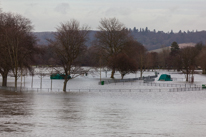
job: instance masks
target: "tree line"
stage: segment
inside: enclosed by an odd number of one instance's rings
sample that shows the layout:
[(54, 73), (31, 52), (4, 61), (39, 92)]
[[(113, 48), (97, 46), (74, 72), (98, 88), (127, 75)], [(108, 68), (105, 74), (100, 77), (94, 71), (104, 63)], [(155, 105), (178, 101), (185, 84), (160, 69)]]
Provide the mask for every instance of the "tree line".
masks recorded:
[[(201, 66), (204, 75), (206, 66), (204, 66), (205, 60), (204, 62), (204, 57), (206, 57), (205, 52), (205, 45), (201, 42), (197, 43), (194, 47), (188, 47), (180, 49), (177, 42), (171, 42), (171, 49), (165, 49), (163, 48), (161, 52), (157, 53), (158, 52), (150, 52), (146, 49), (144, 45), (137, 41), (126, 28), (119, 20), (115, 18), (111, 18), (107, 19), (105, 18), (100, 21), (99, 30), (101, 31), (96, 32), (95, 37), (90, 46), (85, 46), (84, 51), (77, 57), (76, 62), (78, 62), (80, 66), (105, 67), (106, 67), (112, 70), (111, 76), (109, 77), (114, 78), (115, 71), (119, 71), (123, 79), (126, 74), (140, 72), (140, 78), (145, 70), (161, 69), (165, 69), (172, 70), (170, 69), (181, 71), (186, 74), (186, 81), (190, 80), (189, 79), (189, 75), (195, 74), (194, 70)], [(52, 63), (49, 65), (53, 65), (51, 60), (53, 60), (52, 56), (47, 55), (47, 63)], [(45, 50), (50, 51), (50, 46), (42, 46)]]
[(124, 25), (117, 18), (102, 18), (98, 27), (99, 31), (95, 35), (95, 39), (93, 39), (90, 46), (86, 46), (86, 43), (89, 39), (89, 26), (85, 25), (81, 26), (77, 20), (73, 19), (64, 23), (60, 23), (57, 29), (53, 34), (55, 39), (47, 39), (49, 44), (47, 46), (37, 45), (37, 39), (32, 32), (33, 28), (30, 20), (17, 14), (7, 13), (0, 13), (0, 71), (3, 81), (1, 86), (7, 86), (7, 77), (9, 72), (12, 72), (15, 78), (15, 86), (17, 89), (17, 80), (23, 69), (28, 69), (32, 73), (32, 65), (38, 65), (57, 66), (63, 68), (64, 76), (64, 82), (63, 91), (66, 91), (66, 87), (71, 75), (81, 72), (82, 68), (81, 66), (100, 67), (105, 67), (111, 69), (112, 72), (110, 77), (113, 78), (116, 71), (120, 72), (122, 80), (126, 74), (140, 72), (140, 77), (142, 77), (143, 72), (146, 70), (160, 68), (174, 69), (181, 70), (189, 75), (194, 73), (194, 69), (199, 65), (203, 68), (204, 72), (206, 67), (203, 65), (205, 54), (205, 47), (202, 43), (198, 43), (194, 49), (192, 48), (179, 49), (177, 43), (172, 43), (171, 51), (163, 51), (160, 53), (152, 52), (148, 52), (144, 46), (134, 38)]
[(146, 26), (145, 30), (144, 28), (140, 28), (139, 30), (135, 28), (132, 30), (133, 29), (128, 29), (128, 31), (130, 31), (135, 39), (144, 45), (145, 45), (148, 50), (152, 50), (156, 49), (161, 48), (161, 45), (170, 46), (172, 42), (176, 41), (178, 43), (196, 43), (201, 42), (201, 41), (205, 43), (206, 31), (190, 31), (188, 30), (187, 32), (183, 31), (180, 30), (179, 32), (175, 33), (171, 30), (171, 31), (166, 33), (162, 31), (155, 31), (157, 30), (150, 31)]
[[(168, 69), (172, 69), (183, 72), (185, 75), (186, 81), (194, 81), (188, 78), (191, 78), (193, 79), (193, 74), (195, 74), (195, 69), (202, 69), (202, 74), (206, 74), (206, 60), (205, 62), (206, 54), (206, 45), (205, 45), (201, 42), (197, 43), (194, 47), (187, 47), (180, 49), (178, 44), (177, 42), (173, 42), (171, 45), (170, 51), (165, 49), (160, 53), (160, 56), (164, 57), (162, 61), (162, 66), (163, 66)], [(189, 77), (190, 76), (192, 77)]]
[[(179, 32), (175, 33), (173, 31), (165, 33), (166, 32), (161, 31), (157, 31), (155, 30), (151, 31), (147, 28), (143, 29), (144, 28), (137, 30), (139, 29), (130, 29), (126, 28), (136, 41), (137, 41), (143, 44), (148, 50), (152, 50), (161, 48), (162, 45), (169, 46), (170, 46), (172, 42), (176, 41), (178, 43), (197, 43), (202, 41), (205, 44), (206, 31), (186, 31), (188, 32), (182, 31), (180, 30)], [(44, 38), (53, 39), (54, 39), (53, 33), (51, 32), (34, 32), (34, 33), (37, 37), (39, 39), (38, 44), (42, 44), (47, 45), (48, 43), (48, 41)], [(90, 46), (90, 43), (95, 39), (95, 35), (98, 31), (93, 30), (89, 30), (88, 39), (89, 37), (89, 39), (86, 44), (88, 46)]]

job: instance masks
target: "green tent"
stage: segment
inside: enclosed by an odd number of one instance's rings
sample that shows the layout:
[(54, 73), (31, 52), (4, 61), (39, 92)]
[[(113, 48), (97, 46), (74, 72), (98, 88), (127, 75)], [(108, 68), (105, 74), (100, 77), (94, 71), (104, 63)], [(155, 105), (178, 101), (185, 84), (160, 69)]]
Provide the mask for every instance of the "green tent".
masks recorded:
[(159, 79), (158, 81), (172, 81), (171, 76), (166, 74), (162, 74)]

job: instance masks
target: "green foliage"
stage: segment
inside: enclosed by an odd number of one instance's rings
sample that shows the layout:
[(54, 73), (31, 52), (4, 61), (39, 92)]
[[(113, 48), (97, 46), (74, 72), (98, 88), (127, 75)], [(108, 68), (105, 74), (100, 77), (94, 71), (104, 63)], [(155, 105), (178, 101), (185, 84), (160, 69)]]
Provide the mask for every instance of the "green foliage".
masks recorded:
[(171, 45), (171, 52), (174, 51), (179, 50), (179, 44), (178, 46), (177, 42), (174, 41)]

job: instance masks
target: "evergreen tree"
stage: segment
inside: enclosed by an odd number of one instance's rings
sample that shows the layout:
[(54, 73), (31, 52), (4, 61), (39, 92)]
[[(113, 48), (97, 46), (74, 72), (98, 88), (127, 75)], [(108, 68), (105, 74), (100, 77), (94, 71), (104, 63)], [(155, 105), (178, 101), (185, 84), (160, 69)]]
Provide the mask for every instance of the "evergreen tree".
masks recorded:
[(171, 45), (171, 53), (169, 54), (174, 55), (176, 55), (179, 50), (180, 49), (178, 44), (176, 44), (178, 43), (174, 41)]
[(133, 29), (133, 32), (137, 32), (137, 30), (135, 26)]
[(148, 27), (146, 27), (145, 30), (145, 32), (148, 32)]

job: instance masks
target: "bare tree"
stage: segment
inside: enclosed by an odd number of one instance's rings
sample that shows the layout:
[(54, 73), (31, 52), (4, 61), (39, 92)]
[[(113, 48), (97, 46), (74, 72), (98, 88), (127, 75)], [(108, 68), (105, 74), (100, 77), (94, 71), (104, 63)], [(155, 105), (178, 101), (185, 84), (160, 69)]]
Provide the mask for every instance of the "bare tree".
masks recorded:
[(146, 62), (147, 58), (146, 53), (146, 49), (143, 47), (139, 48), (140, 49), (136, 52), (139, 52), (137, 54), (137, 58), (136, 59), (138, 63), (140, 72), (140, 76), (142, 79), (143, 73), (145, 71), (146, 67)]
[(2, 29), (2, 36), (5, 42), (4, 45), (4, 51), (5, 49), (7, 55), (4, 57), (7, 58), (10, 60), (10, 66), (12, 71), (15, 78), (15, 88), (17, 88), (17, 80), (19, 72), (23, 67), (30, 68), (29, 64), (32, 60), (33, 62), (33, 53), (35, 52), (35, 48), (34, 46), (36, 42), (36, 40), (34, 36), (32, 35), (31, 31), (33, 28), (31, 24), (30, 20), (21, 16), (22, 15), (17, 15), (10, 13), (5, 13), (5, 24)]
[(53, 57), (52, 49), (50, 45), (37, 45), (36, 47), (38, 51), (37, 54), (34, 55), (35, 63), (36, 67), (38, 65), (42, 66), (43, 65), (48, 65), (50, 66), (55, 65), (53, 61), (54, 60)]
[(141, 79), (144, 71), (145, 71), (146, 67), (146, 51), (147, 51), (145, 47), (140, 43), (135, 40), (131, 39), (130, 38), (127, 42), (125, 47), (124, 48), (123, 52), (125, 52), (128, 56), (136, 61), (136, 64), (139, 69), (140, 73), (140, 74)]
[(161, 51), (158, 55), (158, 63), (160, 66), (158, 67), (167, 68), (168, 64), (167, 60), (169, 56), (170, 50), (169, 48), (163, 45), (162, 46), (162, 50)]
[(206, 74), (206, 60), (205, 62), (206, 56), (206, 47), (202, 48), (202, 50), (200, 52), (200, 53), (197, 58), (198, 65), (200, 66), (202, 70), (202, 74)]
[(104, 66), (106, 66), (106, 60), (104, 60), (106, 52), (105, 54), (104, 50), (100, 49), (102, 48), (96, 45), (90, 45), (92, 46), (88, 47), (85, 58), (86, 58), (85, 62), (86, 61), (88, 66), (97, 67), (99, 67), (101, 62), (101, 66), (106, 67)]
[[(81, 69), (75, 61), (77, 58), (85, 48), (85, 43), (87, 39), (88, 29), (89, 29), (88, 26), (84, 26), (80, 27), (80, 23), (74, 19), (65, 23), (61, 23), (61, 25), (57, 28), (57, 32), (55, 34), (55, 41), (50, 41), (50, 43), (51, 43), (56, 61), (56, 63), (62, 67), (63, 67), (64, 75), (65, 73), (64, 82), (63, 91), (66, 92), (66, 86), (69, 79), (68, 76), (71, 76), (71, 78), (73, 78), (77, 76), (81, 70)], [(75, 74), (72, 76), (71, 75), (71, 74)]]
[(158, 53), (154, 52), (150, 52), (146, 53), (146, 58), (147, 56), (146, 61), (146, 68), (149, 69), (147, 70), (152, 69), (152, 72), (154, 68), (157, 67), (158, 62), (157, 58), (158, 60), (157, 55), (158, 57)]
[(181, 69), (184, 74), (185, 74), (186, 80), (187, 81), (189, 81), (189, 75), (192, 74), (192, 75), (194, 74), (194, 70), (197, 64), (196, 60), (198, 53), (197, 49), (193, 47), (187, 47), (183, 49), (179, 52), (181, 52), (179, 57), (179, 61), (180, 60), (182, 64), (182, 68)]
[(121, 76), (122, 80), (123, 78), (126, 74), (132, 73), (136, 73), (136, 72), (138, 69), (137, 64), (135, 63), (137, 63), (134, 59), (129, 57), (129, 56), (124, 53), (119, 53), (119, 54), (113, 57), (111, 57), (111, 59), (109, 61), (109, 66), (111, 66), (111, 68), (115, 67), (117, 71), (118, 70), (120, 72)]
[(10, 60), (7, 55), (6, 51), (4, 47), (3, 41), (1, 39), (0, 41), (0, 73), (2, 76), (2, 86), (7, 86), (7, 76), (9, 72), (11, 69)]
[(2, 86), (7, 86), (7, 76), (9, 72), (11, 69), (10, 60), (7, 55), (8, 55), (6, 51), (6, 43), (4, 38), (4, 34), (3, 32), (7, 23), (6, 24), (7, 20), (7, 14), (5, 14), (1, 13), (0, 16), (0, 72), (2, 76)]
[(1, 43), (0, 41), (1, 54), (2, 58), (1, 59), (1, 71), (3, 78), (3, 85), (6, 86), (6, 78), (9, 70), (12, 70), (13, 73), (15, 78), (15, 88), (17, 88), (17, 81), (18, 75), (20, 68), (27, 67), (25, 68), (30, 68), (29, 63), (31, 63), (32, 60), (33, 62), (33, 54), (35, 51), (34, 44), (35, 46), (36, 41), (35, 37), (31, 34), (31, 31), (33, 27), (31, 26), (31, 22), (27, 19), (21, 16), (22, 15), (17, 15), (10, 13), (2, 13), (0, 17), (0, 30), (1, 28), (0, 35)]
[[(127, 31), (126, 30), (124, 26), (118, 19), (114, 18), (103, 18), (105, 19), (101, 19), (99, 29), (100, 31), (96, 33), (95, 38), (96, 36), (97, 41), (97, 45), (99, 46), (105, 51), (104, 60), (107, 60), (107, 62), (109, 58), (120, 53), (125, 45), (126, 41), (127, 41), (129, 32)], [(114, 78), (115, 68), (116, 67), (112, 68), (111, 78)]]

